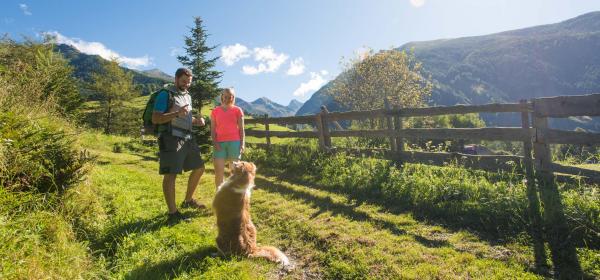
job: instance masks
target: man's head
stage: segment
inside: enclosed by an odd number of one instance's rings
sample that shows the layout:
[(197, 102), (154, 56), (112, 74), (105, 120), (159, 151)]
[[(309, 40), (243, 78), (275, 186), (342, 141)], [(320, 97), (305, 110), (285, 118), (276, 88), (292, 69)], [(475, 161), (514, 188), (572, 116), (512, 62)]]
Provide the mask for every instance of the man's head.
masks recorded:
[(223, 105), (227, 105), (230, 106), (234, 104), (235, 100), (235, 93), (233, 88), (227, 88), (223, 90), (221, 97), (221, 101)]
[(188, 90), (191, 85), (192, 80), (193, 76), (192, 71), (186, 68), (180, 68), (176, 70), (175, 77), (175, 86), (178, 90), (183, 91), (184, 91)]

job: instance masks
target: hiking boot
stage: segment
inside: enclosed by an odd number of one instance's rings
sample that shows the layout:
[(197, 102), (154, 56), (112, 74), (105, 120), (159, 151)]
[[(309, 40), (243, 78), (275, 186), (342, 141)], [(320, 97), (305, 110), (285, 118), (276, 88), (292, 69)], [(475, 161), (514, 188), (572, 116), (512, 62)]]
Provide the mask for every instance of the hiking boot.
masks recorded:
[(181, 207), (184, 208), (204, 209), (206, 209), (206, 206), (194, 198), (188, 201), (184, 201), (181, 203)]

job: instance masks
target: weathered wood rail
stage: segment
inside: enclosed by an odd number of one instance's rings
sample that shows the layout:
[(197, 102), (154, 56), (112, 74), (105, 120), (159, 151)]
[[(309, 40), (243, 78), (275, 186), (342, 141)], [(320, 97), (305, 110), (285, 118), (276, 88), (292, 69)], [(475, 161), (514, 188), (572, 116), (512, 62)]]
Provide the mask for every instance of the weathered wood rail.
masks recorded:
[[(331, 152), (345, 151), (345, 152), (378, 156), (395, 161), (439, 165), (456, 162), (470, 168), (491, 171), (512, 171), (519, 170), (527, 179), (527, 191), (529, 202), (529, 212), (536, 264), (539, 269), (547, 267), (542, 229), (546, 231), (546, 236), (551, 249), (553, 263), (558, 276), (580, 278), (581, 270), (574, 247), (569, 241), (569, 229), (567, 228), (559, 193), (555, 183), (556, 173), (575, 175), (589, 183), (600, 183), (600, 171), (570, 166), (566, 166), (553, 162), (549, 144), (569, 144), (596, 145), (600, 144), (600, 133), (555, 130), (548, 127), (548, 118), (564, 118), (574, 116), (600, 116), (600, 94), (578, 96), (564, 96), (533, 99), (529, 101), (523, 100), (519, 103), (451, 106), (422, 108), (390, 108), (367, 111), (337, 112), (329, 113), (324, 107), (319, 114), (308, 116), (248, 119), (245, 124), (265, 124), (265, 131), (247, 130), (245, 135), (266, 138), (268, 150), (271, 145), (271, 137), (290, 138), (318, 138), (321, 149)], [(405, 151), (403, 141), (407, 139), (471, 140), (514, 141), (523, 142), (523, 156), (471, 155), (456, 153), (440, 153)], [(468, 113), (521, 113), (522, 127), (454, 128), (433, 128), (429, 129), (403, 128), (403, 118)], [(390, 142), (390, 150), (358, 150), (350, 148), (331, 147), (331, 137), (355, 137), (388, 138)], [(380, 119), (387, 125), (387, 129), (330, 131), (330, 122), (367, 119)], [(291, 125), (308, 124), (316, 129), (313, 131), (269, 131), (269, 124)], [(540, 200), (544, 207), (543, 220), (540, 212)]]

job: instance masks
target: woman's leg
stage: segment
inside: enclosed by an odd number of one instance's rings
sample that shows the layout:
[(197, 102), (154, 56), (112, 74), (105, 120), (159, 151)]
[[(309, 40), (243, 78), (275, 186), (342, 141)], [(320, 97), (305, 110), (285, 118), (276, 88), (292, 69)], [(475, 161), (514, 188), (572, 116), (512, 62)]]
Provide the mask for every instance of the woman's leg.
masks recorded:
[(223, 182), (225, 161), (225, 159), (223, 158), (219, 158), (215, 157), (213, 161), (214, 163), (215, 181), (215, 185), (217, 189)]

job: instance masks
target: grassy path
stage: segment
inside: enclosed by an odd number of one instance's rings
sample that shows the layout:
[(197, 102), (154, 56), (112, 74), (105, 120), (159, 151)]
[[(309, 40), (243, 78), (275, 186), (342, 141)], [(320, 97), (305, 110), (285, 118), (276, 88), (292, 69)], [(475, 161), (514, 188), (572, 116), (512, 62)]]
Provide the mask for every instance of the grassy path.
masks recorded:
[[(253, 194), (253, 218), (258, 230), (258, 240), (261, 244), (277, 246), (287, 253), (296, 265), (295, 269), (288, 273), (280, 271), (277, 266), (263, 261), (238, 258), (214, 258), (216, 230), (215, 221), (211, 211), (183, 210), (191, 221), (168, 225), (164, 214), (166, 210), (154, 155), (151, 148), (133, 147), (124, 149), (122, 153), (113, 153), (112, 148), (115, 143), (128, 143), (130, 139), (96, 134), (84, 134), (82, 140), (91, 153), (98, 156), (97, 165), (91, 172), (88, 182), (98, 197), (97, 215), (87, 218), (86, 233), (97, 260), (103, 263), (109, 272), (108, 278), (141, 279), (163, 279), (168, 278), (191, 279), (447, 279), (521, 279), (538, 278), (535, 274), (526, 272), (527, 264), (532, 261), (530, 252), (519, 246), (493, 246), (466, 232), (452, 232), (442, 227), (421, 223), (405, 213), (390, 213), (376, 205), (349, 200), (344, 196), (315, 188), (288, 182), (280, 177), (258, 175), (256, 182), (258, 188)], [(208, 205), (214, 193), (212, 167), (208, 165), (208, 172), (203, 177), (195, 196)], [(187, 176), (179, 176), (177, 183), (177, 202), (183, 199)]]

